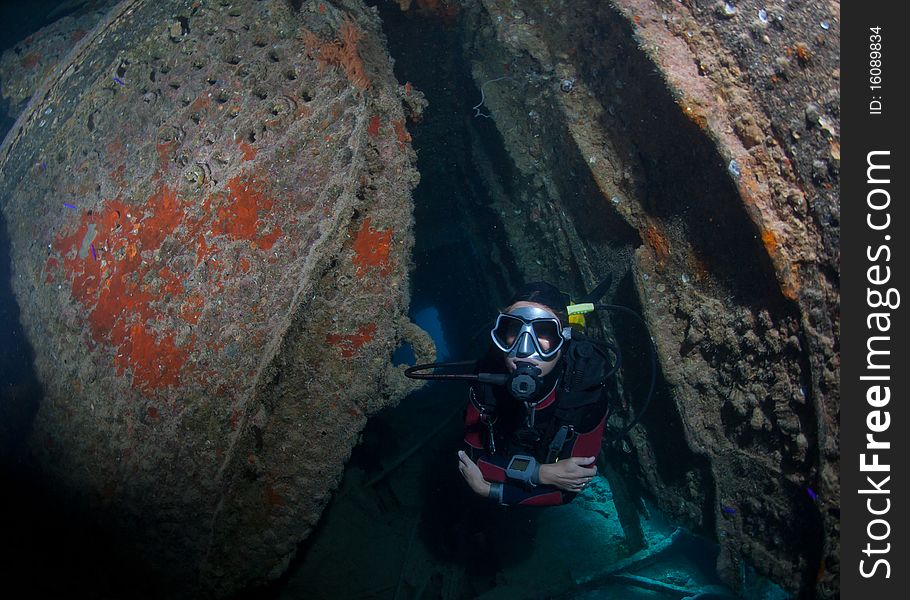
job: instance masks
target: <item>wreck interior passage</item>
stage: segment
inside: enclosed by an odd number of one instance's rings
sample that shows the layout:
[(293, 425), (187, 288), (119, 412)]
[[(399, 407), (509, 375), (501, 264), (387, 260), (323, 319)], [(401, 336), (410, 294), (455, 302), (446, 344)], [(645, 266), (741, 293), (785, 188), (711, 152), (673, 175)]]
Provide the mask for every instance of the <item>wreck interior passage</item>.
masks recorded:
[[(457, 472), (455, 453), (461, 441), (468, 386), (458, 382), (432, 382), (370, 419), (349, 462), (339, 489), (317, 528), (279, 582), (270, 587), (270, 597), (286, 599), (310, 597), (385, 598), (477, 598), (580, 597), (653, 598), (687, 589), (709, 591), (712, 597), (733, 597), (714, 571), (718, 547), (704, 538), (683, 534), (645, 498), (622, 497), (623, 510), (637, 513), (639, 532), (624, 532), (609, 482), (602, 472), (588, 491), (568, 506), (539, 509), (519, 507), (465, 515), (466, 487)], [(412, 133), (422, 180), (414, 192), (416, 238), (410, 316), (433, 337), (440, 361), (473, 359), (489, 344), (489, 331), (495, 311), (506, 303), (512, 288), (523, 280), (502, 220), (479, 168), (492, 168), (508, 181), (509, 159), (494, 120), (478, 117), (474, 108), (483, 96), (461, 52), (464, 22), (457, 17), (399, 11), (392, 3), (377, 2), (399, 82), (408, 82), (425, 94), (429, 104)], [(648, 364), (646, 352), (629, 353), (633, 365), (627, 385), (646, 393)], [(788, 596), (750, 572), (748, 597), (775, 600)], [(637, 574), (625, 580), (609, 570), (634, 555), (625, 572)], [(626, 325), (626, 336), (643, 335), (639, 325)], [(483, 155), (490, 163), (482, 167), (475, 164)], [(655, 580), (666, 587), (647, 589)]]

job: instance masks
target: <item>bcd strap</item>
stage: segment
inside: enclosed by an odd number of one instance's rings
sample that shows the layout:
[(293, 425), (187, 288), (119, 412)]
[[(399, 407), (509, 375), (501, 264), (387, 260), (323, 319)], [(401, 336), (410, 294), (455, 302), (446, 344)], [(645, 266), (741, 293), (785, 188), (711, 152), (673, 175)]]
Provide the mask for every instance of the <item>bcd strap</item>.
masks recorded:
[(550, 464), (554, 462), (561, 452), (570, 434), (575, 432), (573, 426), (569, 425), (562, 425), (549, 445), (549, 451), (547, 457), (546, 464)]

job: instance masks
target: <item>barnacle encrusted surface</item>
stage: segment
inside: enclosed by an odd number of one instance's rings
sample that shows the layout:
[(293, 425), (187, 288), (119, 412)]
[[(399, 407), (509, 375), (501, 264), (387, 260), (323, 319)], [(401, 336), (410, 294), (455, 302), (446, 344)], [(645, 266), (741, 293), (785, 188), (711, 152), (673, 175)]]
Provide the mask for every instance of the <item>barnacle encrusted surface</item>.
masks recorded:
[[(417, 182), (413, 153), (394, 124), (406, 119), (375, 16), (359, 3), (307, 3), (298, 11), (289, 2), (159, 2), (131, 0), (116, 5), (92, 30), (73, 37), (75, 44), (32, 91), (31, 100), (2, 146), (2, 206), (11, 236), (15, 290), (45, 393), (34, 423), (32, 455), (60, 488), (110, 515), (172, 584), (226, 594), (279, 573), (319, 518), (367, 416), (401, 397), (407, 388), (389, 360), (402, 337), (416, 335), (407, 322), (409, 252), (412, 245), (410, 191)], [(343, 49), (346, 62), (333, 62), (304, 39)]]

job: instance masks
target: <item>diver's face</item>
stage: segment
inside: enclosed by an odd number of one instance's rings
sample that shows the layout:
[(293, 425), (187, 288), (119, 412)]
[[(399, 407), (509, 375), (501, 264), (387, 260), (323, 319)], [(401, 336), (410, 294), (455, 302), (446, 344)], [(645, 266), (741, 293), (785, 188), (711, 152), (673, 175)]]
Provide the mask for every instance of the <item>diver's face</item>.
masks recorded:
[[(539, 368), (541, 372), (541, 376), (547, 376), (555, 367), (561, 358), (562, 348), (552, 360), (544, 361), (530, 357), (524, 358), (511, 358), (506, 355), (503, 356), (509, 373), (513, 372), (517, 368), (515, 362), (521, 362), (530, 363)], [(552, 318), (559, 319), (549, 308), (537, 303), (524, 301), (519, 301), (509, 307), (503, 312), (507, 313), (517, 308), (524, 307), (532, 307), (546, 311)]]

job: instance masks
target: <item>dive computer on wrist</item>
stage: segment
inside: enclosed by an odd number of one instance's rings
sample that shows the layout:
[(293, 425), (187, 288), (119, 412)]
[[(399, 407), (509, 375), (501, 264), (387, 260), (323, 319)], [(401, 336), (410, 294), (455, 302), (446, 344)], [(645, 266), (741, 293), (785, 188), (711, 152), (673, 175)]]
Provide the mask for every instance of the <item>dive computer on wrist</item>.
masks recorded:
[(539, 483), (539, 472), (540, 466), (534, 457), (523, 455), (514, 455), (511, 459), (506, 469), (506, 474), (508, 478), (520, 481), (533, 487)]

